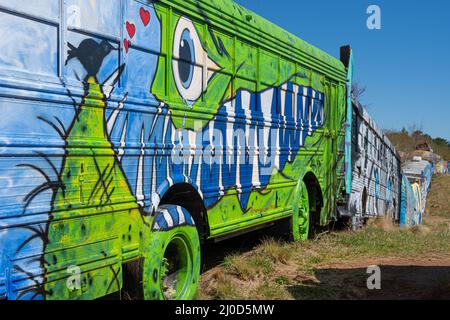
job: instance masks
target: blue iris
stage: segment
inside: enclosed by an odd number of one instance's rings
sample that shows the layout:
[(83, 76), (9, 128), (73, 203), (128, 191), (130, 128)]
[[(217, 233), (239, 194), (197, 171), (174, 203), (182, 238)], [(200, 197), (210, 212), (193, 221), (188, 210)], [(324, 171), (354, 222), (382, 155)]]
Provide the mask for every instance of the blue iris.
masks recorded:
[(181, 82), (184, 88), (188, 89), (191, 85), (194, 73), (195, 57), (195, 49), (193, 41), (189, 30), (185, 29), (182, 34), (180, 43), (179, 52), (180, 60), (178, 64), (178, 70)]

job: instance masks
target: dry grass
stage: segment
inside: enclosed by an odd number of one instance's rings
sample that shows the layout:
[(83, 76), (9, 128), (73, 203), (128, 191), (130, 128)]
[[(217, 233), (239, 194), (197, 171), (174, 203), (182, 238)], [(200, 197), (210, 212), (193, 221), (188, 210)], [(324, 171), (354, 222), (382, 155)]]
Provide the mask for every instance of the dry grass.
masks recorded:
[[(332, 286), (328, 287), (318, 286), (317, 270), (333, 265), (340, 265), (358, 261), (364, 264), (376, 259), (392, 258), (405, 260), (433, 256), (450, 258), (450, 206), (448, 194), (450, 183), (450, 176), (436, 178), (428, 203), (430, 214), (425, 216), (423, 225), (412, 229), (401, 229), (384, 219), (371, 220), (364, 230), (356, 232), (335, 232), (322, 236), (319, 240), (299, 243), (285, 243), (269, 238), (265, 239), (251, 251), (243, 254), (236, 253), (226, 257), (220, 266), (210, 270), (202, 276), (200, 299), (331, 299), (336, 298), (339, 290)], [(355, 298), (359, 297), (355, 292)]]
[(240, 279), (246, 281), (250, 280), (254, 280), (260, 277), (273, 271), (273, 264), (270, 257), (261, 253), (261, 252), (256, 251), (251, 254), (245, 255), (236, 254), (232, 255), (226, 257), (222, 266), (225, 270), (234, 275)]
[(198, 299), (202, 300), (214, 298), (219, 300), (228, 299), (238, 299), (243, 298), (239, 294), (237, 289), (238, 285), (234, 277), (228, 274), (221, 268), (216, 268), (210, 272), (203, 275), (202, 278), (202, 289), (199, 293)]
[(427, 202), (428, 212), (433, 216), (437, 216), (450, 218), (450, 175), (442, 175), (434, 178), (431, 190)]
[(286, 244), (272, 238), (266, 238), (262, 243), (258, 249), (261, 251), (261, 254), (267, 256), (273, 262), (279, 262), (285, 264), (290, 260), (292, 256), (292, 252)]

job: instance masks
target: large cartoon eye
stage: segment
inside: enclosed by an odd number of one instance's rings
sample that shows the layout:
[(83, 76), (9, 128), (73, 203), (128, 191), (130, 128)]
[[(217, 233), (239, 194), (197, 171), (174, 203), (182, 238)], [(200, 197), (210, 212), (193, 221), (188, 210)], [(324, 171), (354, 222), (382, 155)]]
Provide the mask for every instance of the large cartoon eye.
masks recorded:
[(179, 44), (179, 50), (180, 60), (178, 63), (178, 71), (180, 79), (184, 88), (188, 90), (192, 83), (195, 67), (194, 69), (195, 63), (195, 57), (196, 59), (194, 48), (195, 48), (193, 39), (191, 37), (190, 31), (187, 29), (185, 29), (182, 34), (180, 43)]
[[(173, 59), (172, 63), (174, 79), (178, 90), (183, 99), (190, 101), (194, 101), (198, 100), (205, 89), (207, 82), (212, 75), (209, 70), (219, 70), (219, 67), (207, 57), (207, 54), (203, 48), (199, 36), (193, 23), (188, 19), (182, 16), (177, 25), (175, 31), (173, 49)], [(208, 70), (206, 80), (203, 76), (203, 67), (206, 63)]]

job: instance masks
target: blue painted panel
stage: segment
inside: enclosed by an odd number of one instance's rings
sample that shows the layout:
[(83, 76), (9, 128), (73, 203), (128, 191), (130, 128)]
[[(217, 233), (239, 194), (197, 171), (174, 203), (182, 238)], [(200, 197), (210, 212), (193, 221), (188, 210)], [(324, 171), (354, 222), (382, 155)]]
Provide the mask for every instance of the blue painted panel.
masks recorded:
[(89, 0), (66, 0), (67, 23), (69, 27), (102, 33), (112, 36), (120, 37), (121, 27), (121, 0), (97, 0), (93, 1)]
[[(127, 14), (124, 33), (124, 43), (128, 42), (130, 46), (127, 53), (125, 49), (125, 62), (127, 66), (125, 72), (126, 82), (125, 86), (126, 90), (130, 95), (142, 98), (154, 98), (150, 93), (151, 87), (157, 67), (161, 44), (161, 25), (153, 6), (145, 5), (136, 1), (129, 1), (127, 4)], [(130, 35), (129, 30), (134, 32)], [(131, 25), (132, 30), (129, 29)]]
[(113, 71), (118, 69), (119, 65), (119, 43), (117, 43), (103, 39), (83, 34), (73, 31), (67, 31), (67, 56), (65, 72), (67, 77), (77, 81), (84, 80), (88, 73), (88, 69), (84, 68), (80, 60), (76, 57), (81, 54), (80, 51), (87, 50), (101, 50), (102, 46), (110, 46), (110, 53), (108, 54), (101, 60), (103, 54), (99, 53), (99, 62), (100, 60), (99, 69), (95, 68), (97, 72), (97, 79), (101, 84), (109, 78)]
[(407, 227), (412, 225), (414, 212), (415, 202), (413, 191), (411, 184), (407, 178), (403, 176), (402, 181), (401, 203), (400, 218), (400, 226)]
[(0, 0), (0, 5), (8, 9), (16, 11), (27, 14), (30, 14), (48, 19), (53, 19), (55, 20), (59, 18), (59, 5), (60, 1), (58, 0)]

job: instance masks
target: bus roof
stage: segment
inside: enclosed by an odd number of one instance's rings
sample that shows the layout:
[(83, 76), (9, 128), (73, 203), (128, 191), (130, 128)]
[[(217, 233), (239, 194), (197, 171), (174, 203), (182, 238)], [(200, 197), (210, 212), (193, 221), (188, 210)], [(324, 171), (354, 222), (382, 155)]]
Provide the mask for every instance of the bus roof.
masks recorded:
[[(231, 28), (235, 33), (242, 34), (253, 39), (258, 39), (258, 41), (279, 51), (286, 52), (290, 55), (297, 54), (296, 60), (324, 73), (331, 73), (344, 80), (342, 77), (346, 76), (346, 68), (340, 60), (310, 44), (275, 24), (247, 9), (232, 0), (162, 0), (162, 2), (172, 3), (181, 8), (194, 6), (201, 9), (206, 15), (212, 24), (221, 26), (225, 28)], [(277, 44), (279, 48), (276, 48)]]

